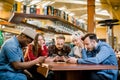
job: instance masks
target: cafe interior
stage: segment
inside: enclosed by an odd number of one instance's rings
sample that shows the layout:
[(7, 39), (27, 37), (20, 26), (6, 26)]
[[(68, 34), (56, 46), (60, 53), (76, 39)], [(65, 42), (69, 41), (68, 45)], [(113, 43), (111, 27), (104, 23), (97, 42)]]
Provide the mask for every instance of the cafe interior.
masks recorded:
[[(114, 49), (116, 56), (118, 60), (118, 64), (120, 65), (120, 60), (119, 62), (120, 54), (120, 0), (0, 0), (0, 45), (1, 47), (4, 42), (4, 41), (15, 35), (21, 34), (20, 33), (20, 32), (24, 27), (28, 27), (31, 28), (37, 32), (41, 33), (44, 35), (47, 46), (51, 42), (53, 38), (59, 34), (63, 34), (65, 36), (66, 40), (65, 39), (66, 44), (72, 43), (71, 42), (71, 36), (74, 31), (80, 31), (84, 33), (85, 34), (91, 32), (96, 34), (99, 40), (105, 41), (106, 42)], [(54, 71), (59, 74), (61, 74), (60, 71), (62, 71), (62, 74), (67, 74), (66, 80), (76, 80), (79, 78), (73, 79), (71, 78), (75, 77), (79, 76), (77, 71), (78, 69), (82, 70), (83, 68), (88, 67), (87, 65), (79, 68), (79, 66), (74, 65), (73, 67), (68, 70), (72, 70), (72, 71), (66, 72), (63, 71), (67, 69), (67, 66), (62, 63), (59, 64), (65, 67), (63, 68), (59, 68), (62, 70), (57, 71), (58, 70), (56, 64), (53, 64), (56, 66), (52, 68), (50, 68)], [(98, 66), (94, 66), (90, 65), (91, 69), (94, 68), (99, 68)], [(75, 73), (74, 74), (72, 68), (74, 68), (76, 72)], [(68, 65), (71, 66), (71, 64)], [(57, 79), (60, 80), (60, 79), (61, 78)], [(68, 77), (71, 76), (73, 77)]]

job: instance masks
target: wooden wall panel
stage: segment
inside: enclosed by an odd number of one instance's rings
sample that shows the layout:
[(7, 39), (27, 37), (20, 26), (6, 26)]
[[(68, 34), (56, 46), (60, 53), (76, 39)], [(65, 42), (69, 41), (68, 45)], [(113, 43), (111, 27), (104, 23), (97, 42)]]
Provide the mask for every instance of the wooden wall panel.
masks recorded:
[(101, 27), (103, 28), (96, 28), (96, 33), (99, 39), (107, 39), (107, 32), (106, 34), (107, 30), (108, 29)]

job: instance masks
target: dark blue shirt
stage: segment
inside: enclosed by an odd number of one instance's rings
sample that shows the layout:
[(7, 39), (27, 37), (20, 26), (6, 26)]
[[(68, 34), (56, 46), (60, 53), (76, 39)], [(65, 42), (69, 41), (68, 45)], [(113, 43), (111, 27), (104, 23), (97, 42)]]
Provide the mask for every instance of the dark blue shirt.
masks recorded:
[[(118, 67), (117, 60), (116, 56), (112, 48), (107, 43), (99, 41), (96, 48), (92, 51), (88, 51), (84, 50), (86, 49), (82, 50), (82, 59), (80, 58), (78, 59), (78, 63), (85, 64), (101, 64), (110, 65), (114, 65)], [(118, 70), (101, 70), (97, 72), (97, 74), (101, 74), (107, 77), (108, 78), (110, 79), (108, 80), (117, 80)]]

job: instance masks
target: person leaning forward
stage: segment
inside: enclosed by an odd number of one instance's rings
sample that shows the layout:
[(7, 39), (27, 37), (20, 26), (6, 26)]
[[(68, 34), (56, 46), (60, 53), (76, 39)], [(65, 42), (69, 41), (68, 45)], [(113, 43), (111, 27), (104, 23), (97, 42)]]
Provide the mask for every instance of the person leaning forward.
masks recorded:
[(64, 35), (59, 35), (57, 36), (56, 36), (55, 40), (55, 44), (48, 46), (48, 53), (50, 57), (54, 57), (53, 61), (58, 62), (64, 62), (66, 60), (66, 56), (68, 56), (68, 55), (71, 50), (69, 46), (67, 45), (65, 45), (65, 39)]
[(45, 60), (45, 57), (39, 57), (36, 59), (32, 61), (26, 62), (24, 62), (24, 59), (23, 55), (22, 48), (26, 47), (29, 43), (31, 43), (34, 38), (34, 37), (36, 33), (35, 31), (29, 28), (25, 28), (18, 36), (14, 36), (9, 39), (5, 41), (1, 48), (0, 57), (0, 80), (14, 80), (12, 79), (17, 80), (27, 80), (27, 76), (23, 73), (25, 69), (29, 68), (36, 64), (41, 63)]
[(82, 44), (83, 41), (81, 39), (84, 34), (82, 32), (78, 31), (77, 31), (73, 33), (72, 36), (72, 41), (74, 45), (74, 47), (72, 48), (70, 53), (69, 54), (70, 57), (82, 58), (81, 51), (82, 51), (83, 43)]
[[(92, 33), (89, 33), (87, 34), (82, 38), (84, 46), (85, 46), (85, 49), (82, 49), (82, 58), (74, 58), (72, 57), (67, 60), (67, 62), (71, 63), (84, 64), (96, 64), (109, 65), (113, 65), (117, 67), (118, 67), (117, 60), (117, 59), (113, 50), (111, 46), (104, 42), (98, 40), (96, 34)], [(110, 69), (111, 70), (104, 70), (94, 71), (90, 71), (85, 74), (86, 75), (88, 79), (86, 80), (117, 80), (118, 70), (114, 70)]]

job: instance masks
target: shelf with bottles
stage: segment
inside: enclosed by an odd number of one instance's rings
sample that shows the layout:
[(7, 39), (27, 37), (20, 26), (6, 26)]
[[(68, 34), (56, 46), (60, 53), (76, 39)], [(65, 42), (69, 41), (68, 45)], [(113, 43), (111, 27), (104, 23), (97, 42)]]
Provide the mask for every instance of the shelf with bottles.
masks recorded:
[(74, 28), (71, 26), (66, 24), (59, 21), (54, 21), (56, 22), (49, 20), (45, 20), (41, 19), (43, 20), (33, 19), (26, 19), (26, 23), (34, 25), (39, 27), (48, 28), (48, 29), (53, 30), (59, 32), (67, 33), (71, 34), (75, 32), (73, 31), (78, 31), (78, 29)]
[(57, 22), (55, 21), (60, 21), (68, 25), (73, 27), (74, 28), (75, 28), (84, 32), (88, 32), (87, 31), (81, 28), (80, 27), (73, 24), (67, 21), (65, 21), (65, 20), (58, 17), (57, 16), (45, 15), (32, 14), (20, 13), (13, 13), (13, 14), (9, 20), (9, 22), (17, 24), (19, 24), (25, 20), (27, 18), (40, 19), (47, 19)]
[(57, 31), (51, 27), (43, 28), (44, 27), (39, 27), (35, 25), (30, 24), (23, 22), (21, 22), (21, 25), (24, 25), (28, 27), (35, 28), (37, 29), (35, 30), (39, 30), (45, 32), (46, 32), (50, 33), (48, 32), (58, 34), (71, 35), (71, 34), (65, 32), (59, 31), (61, 30), (58, 31), (57, 29)]
[(25, 20), (30, 18), (37, 19), (43, 19), (50, 20), (56, 23), (58, 22), (62, 22), (65, 26), (65, 24), (67, 25), (66, 28), (64, 27), (66, 29), (68, 28), (74, 30), (72, 31), (76, 31), (74, 29), (80, 30), (84, 32), (87, 32), (87, 29), (83, 28), (85, 27), (80, 25), (81, 23), (79, 20), (74, 17), (69, 15), (69, 14), (62, 10), (57, 9), (54, 7), (50, 5), (44, 6), (44, 7), (40, 5), (31, 5), (20, 2), (16, 2), (14, 5), (13, 10), (14, 13), (13, 14), (9, 21), (13, 23), (19, 24), (24, 21), (25, 23)]

